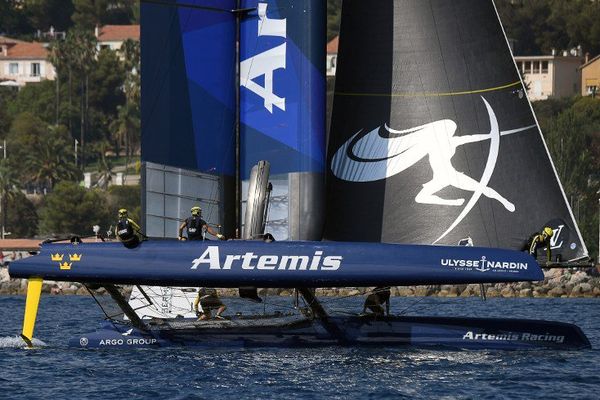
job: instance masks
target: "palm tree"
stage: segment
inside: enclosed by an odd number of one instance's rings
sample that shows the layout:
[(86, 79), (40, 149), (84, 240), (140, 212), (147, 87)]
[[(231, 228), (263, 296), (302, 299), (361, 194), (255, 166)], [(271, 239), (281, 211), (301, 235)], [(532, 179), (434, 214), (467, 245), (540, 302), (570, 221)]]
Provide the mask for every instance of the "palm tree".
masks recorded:
[(118, 146), (124, 144), (126, 151), (126, 169), (133, 154), (139, 145), (139, 139), (140, 121), (139, 108), (134, 105), (136, 104), (127, 103), (124, 105), (117, 107), (118, 113), (118, 118), (111, 123), (111, 129), (113, 132), (113, 137)]
[(99, 188), (106, 190), (112, 178), (112, 170), (113, 166), (111, 161), (106, 156), (106, 151), (108, 144), (104, 141), (100, 143), (100, 159), (98, 165), (98, 174), (99, 172), (98, 184), (97, 184)]
[(120, 50), (123, 57), (123, 63), (126, 75), (124, 85), (126, 104), (118, 107), (118, 117), (113, 123), (112, 127), (117, 149), (117, 155), (119, 145), (124, 143), (126, 148), (126, 167), (129, 163), (131, 158), (138, 147), (140, 140), (140, 77), (139, 73), (140, 69), (140, 42), (127, 39), (123, 44)]
[[(69, 86), (69, 106), (71, 106), (72, 81), (74, 77), (80, 89), (80, 131), (81, 161), (82, 171), (85, 165), (84, 150), (88, 108), (89, 80), (89, 74), (93, 67), (96, 59), (97, 49), (95, 37), (88, 33), (76, 30), (71, 30), (64, 41), (53, 43), (51, 47), (50, 60), (57, 69), (58, 76), (68, 74)], [(58, 97), (59, 84), (57, 81), (57, 105), (59, 100)], [(71, 128), (71, 121), (69, 118), (69, 128)]]
[(15, 168), (11, 167), (7, 159), (0, 159), (0, 203), (2, 214), (2, 225), (0, 234), (0, 238), (4, 238), (4, 231), (7, 221), (7, 208), (8, 200), (14, 196), (19, 190), (20, 183), (18, 175)]
[(51, 189), (58, 181), (65, 180), (70, 180), (75, 181), (80, 179), (81, 173), (76, 167), (74, 163), (74, 157), (70, 151), (71, 142), (66, 132), (54, 127), (48, 134), (41, 136), (37, 142), (32, 146), (31, 151), (27, 156), (25, 165), (27, 165), (26, 174), (30, 181), (43, 185), (48, 183)]

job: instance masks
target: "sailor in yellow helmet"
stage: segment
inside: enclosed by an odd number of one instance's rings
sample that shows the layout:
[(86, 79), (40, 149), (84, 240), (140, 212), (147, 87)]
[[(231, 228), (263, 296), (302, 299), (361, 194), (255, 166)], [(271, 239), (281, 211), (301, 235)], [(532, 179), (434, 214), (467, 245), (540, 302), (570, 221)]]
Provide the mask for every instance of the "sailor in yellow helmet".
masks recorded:
[(528, 240), (526, 245), (524, 246), (523, 250), (527, 250), (533, 257), (537, 259), (537, 250), (546, 247), (547, 257), (547, 262), (551, 262), (551, 239), (554, 233), (552, 228), (548, 227), (544, 227), (540, 233), (536, 233), (531, 236)]
[(188, 218), (180, 225), (178, 233), (179, 240), (185, 240), (185, 237), (183, 235), (183, 230), (186, 228), (187, 240), (204, 240), (203, 233), (206, 229), (207, 232), (221, 240), (225, 240), (225, 236), (217, 232), (206, 223), (202, 218), (202, 210), (199, 206), (195, 206), (191, 208), (191, 217)]
[(121, 208), (118, 212), (118, 220), (117, 224), (115, 228), (115, 235), (126, 247), (131, 248), (136, 247), (140, 243), (141, 239), (144, 235), (142, 234), (140, 226), (134, 221), (128, 217), (128, 212), (126, 208)]

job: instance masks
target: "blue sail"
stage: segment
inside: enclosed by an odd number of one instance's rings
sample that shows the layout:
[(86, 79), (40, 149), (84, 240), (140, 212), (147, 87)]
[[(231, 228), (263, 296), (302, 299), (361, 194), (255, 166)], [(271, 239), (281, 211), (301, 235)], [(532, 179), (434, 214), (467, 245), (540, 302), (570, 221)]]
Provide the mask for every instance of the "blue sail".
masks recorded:
[(526, 253), (491, 248), (408, 245), (369, 243), (360, 244), (347, 242), (280, 242), (266, 243), (261, 241), (193, 242), (182, 242), (170, 240), (145, 241), (135, 249), (128, 249), (119, 243), (45, 244), (37, 256), (10, 264), (10, 274), (12, 278), (40, 277), (49, 280), (104, 283), (192, 286), (237, 287), (242, 286), (275, 287), (327, 287), (432, 284), (449, 284), (488, 283), (543, 280), (543, 273), (533, 258)]

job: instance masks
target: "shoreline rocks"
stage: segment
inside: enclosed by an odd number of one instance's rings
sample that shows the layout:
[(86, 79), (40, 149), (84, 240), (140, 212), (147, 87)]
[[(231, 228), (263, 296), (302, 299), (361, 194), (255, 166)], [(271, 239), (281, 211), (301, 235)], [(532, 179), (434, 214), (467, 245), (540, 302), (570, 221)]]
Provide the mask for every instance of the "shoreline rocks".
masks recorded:
[[(570, 269), (552, 269), (545, 271), (545, 280), (538, 282), (526, 282), (490, 284), (484, 284), (486, 297), (521, 298), (593, 298), (600, 297), (600, 274), (596, 268), (592, 268), (586, 271)], [(391, 288), (392, 296), (407, 297), (422, 297), (426, 296), (447, 297), (467, 297), (480, 296), (481, 289), (479, 284), (462, 285), (406, 286)], [(87, 289), (80, 283), (45, 281), (42, 288), (42, 293), (53, 295), (89, 295)], [(26, 295), (27, 281), (23, 279), (10, 279), (7, 268), (0, 267), (0, 295)], [(317, 296), (361, 296), (367, 294), (371, 288), (350, 287), (348, 288), (317, 288)], [(261, 288), (258, 295), (281, 296), (292, 296), (294, 291), (290, 289), (267, 289)], [(237, 289), (219, 289), (221, 296), (238, 296)], [(99, 289), (96, 293), (103, 294), (103, 289)]]

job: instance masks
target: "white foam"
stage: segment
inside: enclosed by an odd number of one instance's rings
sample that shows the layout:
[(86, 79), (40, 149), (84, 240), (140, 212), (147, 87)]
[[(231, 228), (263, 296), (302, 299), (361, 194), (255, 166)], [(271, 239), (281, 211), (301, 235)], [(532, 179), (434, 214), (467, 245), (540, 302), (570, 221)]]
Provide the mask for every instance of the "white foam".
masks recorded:
[[(27, 348), (26, 344), (22, 338), (18, 336), (9, 336), (7, 337), (0, 337), (0, 348)], [(35, 348), (44, 347), (48, 346), (43, 341), (34, 338), (32, 342)]]

